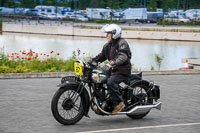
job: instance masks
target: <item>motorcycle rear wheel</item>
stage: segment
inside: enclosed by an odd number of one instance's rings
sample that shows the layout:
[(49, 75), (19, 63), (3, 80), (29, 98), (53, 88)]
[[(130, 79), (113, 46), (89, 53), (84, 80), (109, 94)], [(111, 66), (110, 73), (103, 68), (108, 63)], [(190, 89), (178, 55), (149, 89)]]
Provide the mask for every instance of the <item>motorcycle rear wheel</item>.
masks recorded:
[(54, 95), (52, 99), (51, 106), (52, 113), (55, 119), (60, 123), (64, 125), (72, 125), (76, 123), (81, 120), (84, 114), (84, 108), (86, 104), (84, 100), (83, 101), (83, 97), (76, 92), (76, 88), (65, 87), (57, 90), (57, 91)]
[[(139, 94), (135, 94), (135, 92), (133, 92), (133, 94), (138, 95), (140, 95), (141, 93), (142, 96), (145, 95), (147, 96), (143, 99), (143, 103), (137, 105), (146, 105), (153, 104), (153, 99), (151, 98), (152, 96), (152, 92), (147, 90), (150, 88), (145, 84), (137, 83), (139, 84), (135, 84), (130, 87), (135, 88), (135, 89), (132, 89), (135, 91), (136, 90), (138, 91), (138, 93)], [(149, 112), (149, 111), (143, 114), (135, 114), (133, 115), (127, 114), (127, 116), (133, 119), (140, 119), (146, 116)], [(141, 90), (139, 91), (138, 90)]]

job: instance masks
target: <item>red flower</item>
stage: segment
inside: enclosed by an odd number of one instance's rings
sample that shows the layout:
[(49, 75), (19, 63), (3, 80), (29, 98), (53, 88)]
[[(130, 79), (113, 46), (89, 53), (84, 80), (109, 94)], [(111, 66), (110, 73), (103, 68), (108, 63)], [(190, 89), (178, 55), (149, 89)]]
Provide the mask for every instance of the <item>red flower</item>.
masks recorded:
[(46, 55), (45, 53), (44, 55)]
[(43, 53), (39, 54), (42, 55), (42, 54)]
[(40, 63), (42, 61), (39, 60), (38, 62)]
[(51, 61), (51, 59), (47, 60), (50, 61)]
[(49, 52), (52, 54), (54, 51)]
[(23, 60), (24, 58), (25, 57), (20, 58)]
[(84, 52), (83, 54), (85, 54)]
[(30, 56), (28, 59), (29, 60), (31, 60)]
[(57, 53), (57, 55), (60, 55), (60, 53)]
[(45, 64), (47, 64), (47, 61), (45, 61)]
[(16, 57), (19, 58), (19, 56)]
[(24, 51), (21, 53), (25, 55), (27, 53)]
[(14, 55), (14, 53), (10, 54), (13, 55)]
[(61, 66), (61, 68), (64, 68), (64, 66)]
[(48, 54), (47, 57), (49, 56)]

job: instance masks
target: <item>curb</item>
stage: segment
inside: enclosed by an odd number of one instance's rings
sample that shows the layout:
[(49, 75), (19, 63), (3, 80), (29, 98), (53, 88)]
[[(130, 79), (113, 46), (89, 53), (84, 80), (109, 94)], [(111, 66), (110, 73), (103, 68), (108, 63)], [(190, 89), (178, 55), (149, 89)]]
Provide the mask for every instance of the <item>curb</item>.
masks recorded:
[[(0, 79), (18, 79), (35, 78), (62, 78), (62, 77), (75, 75), (75, 73), (73, 72), (49, 72), (47, 73), (1, 73), (0, 75)], [(187, 75), (200, 74), (200, 70), (172, 70), (168, 71), (142, 71), (143, 75)], [(133, 72), (136, 73), (138, 72)]]

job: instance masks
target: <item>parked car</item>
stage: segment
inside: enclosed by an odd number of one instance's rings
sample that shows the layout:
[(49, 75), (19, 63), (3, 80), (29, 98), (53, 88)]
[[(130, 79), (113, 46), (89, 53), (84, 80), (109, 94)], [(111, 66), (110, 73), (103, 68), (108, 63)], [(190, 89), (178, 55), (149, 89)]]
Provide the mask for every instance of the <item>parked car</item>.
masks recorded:
[(38, 14), (38, 10), (34, 9), (29, 9), (26, 13), (26, 15), (31, 16), (37, 16)]
[(165, 16), (164, 20), (170, 22), (183, 23), (187, 23), (191, 22), (189, 18), (183, 16), (175, 17), (177, 16), (171, 17)]
[(40, 13), (38, 16), (43, 19), (47, 19), (48, 17), (49, 16), (45, 13)]
[(76, 20), (84, 21), (88, 21), (88, 18), (85, 17), (81, 15), (76, 15)]
[(74, 13), (72, 12), (65, 12), (64, 17), (67, 18), (72, 18), (70, 17), (74, 15)]
[(71, 19), (82, 21), (88, 21), (89, 19), (81, 15), (78, 14), (70, 16), (70, 20)]

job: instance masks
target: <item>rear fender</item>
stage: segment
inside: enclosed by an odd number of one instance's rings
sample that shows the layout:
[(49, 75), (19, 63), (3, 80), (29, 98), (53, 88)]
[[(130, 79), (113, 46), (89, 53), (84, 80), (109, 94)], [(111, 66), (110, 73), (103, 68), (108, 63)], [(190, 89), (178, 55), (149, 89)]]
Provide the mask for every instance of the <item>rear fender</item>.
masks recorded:
[[(85, 107), (84, 115), (88, 117), (88, 115), (90, 104), (90, 98), (87, 90), (84, 86), (83, 89), (80, 95), (82, 97), (86, 104)], [(75, 91), (78, 87), (80, 83), (81, 82), (74, 82), (69, 81), (62, 83), (57, 86), (61, 88), (58, 89), (63, 89), (67, 87), (71, 87), (75, 89)]]
[(144, 84), (149, 87), (150, 87), (150, 82), (145, 80), (133, 80), (132, 82), (131, 80), (130, 86), (138, 84)]

